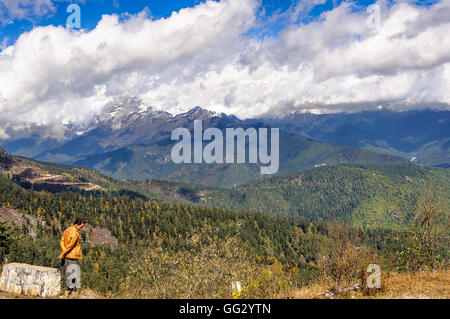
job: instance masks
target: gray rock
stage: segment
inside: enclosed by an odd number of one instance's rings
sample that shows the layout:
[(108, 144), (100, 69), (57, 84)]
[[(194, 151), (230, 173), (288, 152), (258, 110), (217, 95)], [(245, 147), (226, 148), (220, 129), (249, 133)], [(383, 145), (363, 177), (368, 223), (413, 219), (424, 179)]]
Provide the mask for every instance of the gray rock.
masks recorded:
[(11, 226), (15, 226), (21, 228), (25, 226), (29, 234), (34, 240), (37, 236), (37, 225), (45, 226), (45, 222), (43, 219), (31, 216), (20, 212), (14, 209), (10, 208), (4, 208), (0, 207), (0, 222), (7, 222)]
[(0, 280), (0, 291), (17, 294), (21, 294), (30, 296), (53, 297), (58, 296), (61, 292), (61, 276), (58, 269), (17, 263), (11, 263), (4, 266)]

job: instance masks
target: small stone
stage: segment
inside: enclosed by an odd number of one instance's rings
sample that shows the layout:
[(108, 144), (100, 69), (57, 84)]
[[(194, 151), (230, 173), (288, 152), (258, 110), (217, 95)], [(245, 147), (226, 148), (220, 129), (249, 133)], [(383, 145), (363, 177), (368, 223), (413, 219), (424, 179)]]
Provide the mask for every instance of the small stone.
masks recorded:
[(332, 299), (334, 298), (334, 293), (330, 292), (326, 292), (325, 295), (325, 297)]

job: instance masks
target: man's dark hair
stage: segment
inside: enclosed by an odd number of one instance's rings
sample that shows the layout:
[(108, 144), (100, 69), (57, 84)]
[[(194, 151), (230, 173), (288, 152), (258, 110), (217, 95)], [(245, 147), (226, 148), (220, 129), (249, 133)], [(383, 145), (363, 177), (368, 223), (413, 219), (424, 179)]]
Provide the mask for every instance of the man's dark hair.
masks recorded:
[(85, 223), (84, 219), (79, 218), (75, 220), (74, 225), (80, 225), (85, 224)]

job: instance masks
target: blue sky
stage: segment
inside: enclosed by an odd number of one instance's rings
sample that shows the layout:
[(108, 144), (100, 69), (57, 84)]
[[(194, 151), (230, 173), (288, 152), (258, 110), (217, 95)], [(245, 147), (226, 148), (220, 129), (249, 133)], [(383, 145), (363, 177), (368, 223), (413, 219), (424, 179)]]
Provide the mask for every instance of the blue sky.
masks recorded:
[[(65, 12), (67, 7), (70, 3), (75, 3), (79, 5), (81, 9), (81, 25), (83, 29), (92, 30), (97, 24), (103, 15), (119, 14), (117, 15), (136, 14), (144, 10), (148, 9), (153, 19), (166, 18), (170, 16), (174, 11), (178, 11), (183, 8), (192, 7), (204, 1), (205, 0), (83, 0), (79, 1), (61, 0), (53, 2), (54, 9), (42, 15), (31, 14), (23, 18), (13, 18), (6, 23), (4, 18), (10, 15), (4, 3), (0, 0), (0, 17), (3, 21), (0, 25), (0, 43), (3, 42), (3, 46), (13, 44), (18, 37), (23, 33), (30, 30), (34, 27), (51, 25), (58, 26), (65, 25), (67, 18), (70, 14)], [(262, 0), (262, 5), (259, 10), (261, 22), (268, 24), (269, 28), (264, 31), (275, 35), (287, 25), (292, 23), (292, 21), (287, 22), (281, 17), (272, 23), (268, 23), (270, 18), (285, 13), (291, 8), (303, 0)], [(331, 10), (342, 2), (341, 0), (326, 0), (323, 4), (316, 5), (306, 17), (302, 17), (298, 22), (306, 23), (312, 21), (325, 11)], [(353, 2), (363, 10), (369, 5), (375, 2), (374, 0), (359, 0)]]

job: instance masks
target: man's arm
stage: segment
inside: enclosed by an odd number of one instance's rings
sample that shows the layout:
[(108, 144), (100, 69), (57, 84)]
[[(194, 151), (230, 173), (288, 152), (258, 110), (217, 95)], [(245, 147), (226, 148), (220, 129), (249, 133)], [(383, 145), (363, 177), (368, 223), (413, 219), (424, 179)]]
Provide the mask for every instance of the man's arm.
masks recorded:
[(76, 245), (79, 239), (79, 234), (77, 233), (75, 233), (69, 240), (66, 246), (64, 240), (61, 240), (60, 245), (63, 251), (60, 256), (60, 260), (61, 259), (65, 258), (66, 255), (70, 253), (70, 252)]
[(62, 236), (60, 242), (60, 247), (63, 252), (66, 251), (66, 248), (64, 244), (64, 236)]

